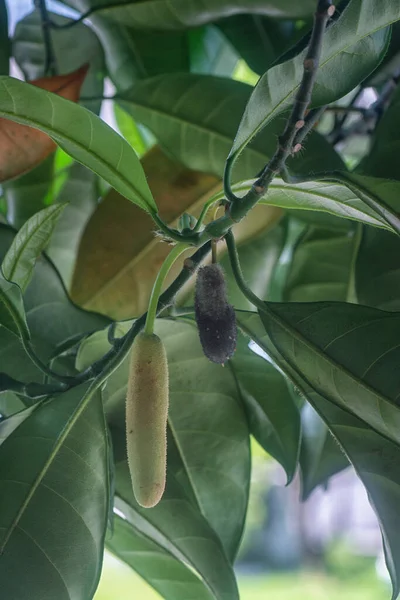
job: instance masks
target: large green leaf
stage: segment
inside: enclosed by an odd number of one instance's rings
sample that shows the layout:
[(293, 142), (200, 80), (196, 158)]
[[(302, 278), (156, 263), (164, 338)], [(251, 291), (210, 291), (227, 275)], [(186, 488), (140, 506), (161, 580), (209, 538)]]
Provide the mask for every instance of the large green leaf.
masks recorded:
[(268, 15), (276, 17), (303, 17), (311, 15), (315, 9), (315, 2), (311, 0), (257, 0), (206, 0), (190, 2), (186, 0), (149, 0), (138, 2), (134, 0), (126, 0), (126, 2), (105, 0), (63, 0), (68, 4), (83, 12), (96, 6), (96, 13), (115, 21), (145, 29), (178, 29), (198, 26), (232, 14), (251, 13)]
[(51, 136), (58, 145), (74, 158), (98, 174), (130, 200), (148, 212), (155, 212), (157, 208), (149, 188), (137, 155), (128, 143), (104, 122), (90, 111), (61, 97), (36, 87), (9, 77), (0, 77), (0, 116), (13, 120), (19, 123), (39, 129)]
[(5, 427), (9, 433), (0, 448), (0, 477), (2, 492), (0, 499), (0, 533), (2, 593), (8, 598), (29, 599), (35, 598), (69, 600), (87, 600), (93, 596), (100, 576), (108, 506), (108, 452), (106, 430), (100, 394), (94, 394), (84, 408), (82, 402), (90, 384), (85, 383), (51, 400), (11, 417), (0, 424), (0, 438)]
[(130, 27), (128, 22), (117, 23), (98, 15), (94, 14), (91, 20), (104, 49), (108, 74), (118, 91), (129, 89), (137, 80), (154, 76), (163, 73), (188, 71), (190, 67), (188, 39), (185, 32), (156, 31), (152, 32), (144, 31)]
[(400, 480), (398, 466), (400, 458), (400, 450), (398, 446), (389, 440), (375, 432), (359, 419), (329, 402), (325, 398), (311, 393), (310, 398), (340, 444), (351, 462), (368, 493), (369, 499), (378, 519), (382, 534), (386, 563), (391, 578), (393, 591), (392, 598), (396, 599), (400, 591), (400, 550), (399, 537), (400, 521), (398, 509), (400, 498)]
[[(400, 5), (392, 0), (381, 0), (378, 6), (374, 0), (352, 0), (335, 23), (327, 31), (324, 37), (319, 69), (312, 97), (312, 106), (318, 106), (332, 102), (343, 96), (354, 88), (374, 70), (381, 60), (386, 50), (389, 34), (388, 25), (400, 18)], [(260, 79), (247, 105), (231, 151), (231, 159), (235, 160), (238, 155), (256, 134), (275, 117), (288, 107), (300, 83), (303, 71), (304, 52), (294, 58), (272, 68)]]
[(213, 596), (201, 580), (197, 577), (195, 573), (174, 557), (172, 553), (150, 537), (136, 529), (132, 523), (115, 515), (113, 533), (111, 539), (106, 543), (110, 551), (136, 571), (158, 591), (165, 600), (212, 600)]
[[(202, 516), (195, 503), (186, 494), (175, 478), (174, 474), (170, 469), (167, 473), (167, 485), (161, 502), (151, 510), (143, 509), (134, 501), (130, 476), (126, 458), (125, 441), (123, 433), (122, 452), (118, 452), (118, 443), (114, 443), (116, 466), (116, 491), (117, 497), (116, 508), (120, 510), (135, 529), (153, 541), (200, 577), (204, 586), (214, 600), (239, 600), (239, 596), (233, 568), (227, 558), (220, 540), (206, 519)], [(200, 588), (200, 593), (207, 598), (206, 591)], [(185, 590), (187, 595), (191, 590)], [(189, 596), (183, 595), (184, 600)]]
[[(247, 505), (250, 470), (249, 437), (244, 411), (233, 376), (229, 371), (210, 362), (204, 357), (195, 327), (187, 323), (158, 321), (157, 330), (165, 345), (168, 357), (170, 385), (169, 427), (170, 431), (169, 462), (177, 480), (187, 491), (219, 536), (230, 558), (235, 557), (242, 534)], [(109, 420), (114, 423), (123, 424), (125, 419), (124, 412), (129, 363), (128, 358), (109, 379), (102, 395)], [(98, 332), (82, 344), (76, 364), (80, 370), (104, 354), (109, 348), (106, 332)]]
[[(138, 83), (130, 90), (123, 93), (118, 101), (123, 108), (152, 131), (160, 143), (178, 160), (190, 168), (222, 176), (225, 166), (225, 162), (234, 139), (241, 116), (251, 93), (251, 86), (231, 79), (212, 76), (183, 73), (163, 75)], [(254, 177), (272, 155), (276, 147), (276, 139), (284, 125), (278, 119), (259, 135), (244, 153), (242, 158), (237, 164), (233, 175), (235, 180)], [(298, 173), (305, 173), (345, 168), (340, 158), (323, 137), (314, 132), (307, 139), (306, 150), (300, 157), (288, 162), (288, 167)]]
[(54, 263), (62, 278), (68, 290), (71, 283), (80, 240), (89, 218), (96, 207), (99, 194), (98, 177), (92, 172), (79, 163), (75, 163), (69, 168), (68, 177), (57, 198), (57, 202), (66, 202), (67, 206), (57, 222), (46, 253)]
[(25, 404), (18, 395), (9, 391), (0, 393), (0, 414), (3, 419), (12, 415), (13, 414), (22, 410), (25, 408)]
[(400, 311), (400, 238), (386, 231), (365, 227), (362, 233), (362, 237), (356, 263), (356, 281), (357, 295), (359, 303), (385, 310), (395, 310)]
[[(109, 321), (103, 316), (93, 313), (84, 311), (72, 304), (68, 297), (57, 272), (49, 261), (43, 257), (37, 262), (33, 277), (24, 295), (24, 301), (27, 319), (32, 336), (32, 341), (39, 355), (45, 360), (51, 358), (56, 352), (57, 348), (63, 344), (69, 339), (89, 333), (106, 326)], [(0, 353), (1, 371), (19, 380), (26, 382), (43, 380), (43, 374), (33, 364), (26, 354), (17, 337), (11, 333), (4, 327), (0, 327)], [(4, 256), (14, 237), (14, 232), (8, 227), (0, 226), (0, 259)], [(19, 299), (22, 291), (14, 284), (6, 283), (17, 290)]]
[(308, 386), (328, 400), (350, 411), (363, 420), (379, 433), (400, 444), (400, 411), (397, 403), (400, 396), (400, 371), (397, 367), (400, 356), (399, 336), (400, 332), (400, 313), (389, 313), (366, 307), (336, 302), (321, 302), (317, 303), (267, 303), (260, 315), (272, 344), (269, 348), (279, 352), (297, 375), (308, 382)]
[[(392, 180), (367, 176), (356, 173), (333, 173), (332, 179), (342, 183), (362, 200), (364, 204), (374, 211), (379, 217), (384, 220), (388, 227), (400, 235), (400, 182)], [(325, 179), (331, 179), (328, 175)]]
[(231, 76), (238, 61), (239, 57), (233, 47), (216, 27), (212, 25), (208, 25), (191, 30), (187, 32), (190, 56), (190, 69), (192, 73), (200, 73), (226, 77)]
[(7, 221), (13, 226), (18, 229), (32, 216), (38, 211), (46, 207), (46, 196), (52, 193), (55, 167), (55, 153), (52, 154), (26, 174), (2, 184), (3, 191), (7, 206)]
[(0, 0), (0, 75), (8, 75), (9, 71), (10, 48), (10, 44), (8, 34), (8, 18), (6, 0)]
[(296, 245), (290, 265), (283, 300), (291, 302), (301, 302), (331, 300), (344, 301), (354, 301), (355, 297), (354, 284), (354, 269), (359, 243), (359, 236), (353, 229), (347, 232), (338, 231), (315, 227), (309, 227), (304, 233)]
[[(274, 179), (270, 185), (265, 197), (261, 199), (260, 203), (300, 211), (319, 211), (340, 217), (391, 230), (397, 230), (397, 221), (400, 221), (394, 214), (394, 210), (383, 210), (381, 214), (375, 210), (377, 201), (372, 204), (366, 196), (362, 194), (356, 186), (351, 189), (342, 183), (334, 181), (307, 181), (294, 184), (285, 182), (279, 179)], [(235, 192), (240, 196), (247, 192), (251, 187), (252, 181), (238, 183), (234, 188)], [(390, 186), (393, 199), (395, 201), (396, 185), (400, 194), (400, 184), (393, 182), (391, 186), (389, 181), (380, 180), (387, 190)]]
[(279, 20), (255, 14), (235, 15), (218, 21), (217, 25), (252, 70), (260, 75), (267, 71), (281, 55), (309, 30), (310, 25), (307, 21), (302, 27), (294, 20)]
[(400, 149), (400, 137), (399, 133), (400, 121), (400, 88), (395, 93), (389, 107), (384, 113), (377, 126), (374, 132), (372, 146), (369, 153), (360, 164), (356, 171), (372, 176), (399, 180), (398, 161), (398, 157)]
[(47, 245), (54, 230), (56, 224), (67, 204), (58, 204), (47, 208), (37, 213), (27, 221), (16, 235), (1, 264), (1, 269), (3, 274), (7, 280), (18, 285), (23, 293), (32, 278), (35, 265), (38, 258)]
[(6, 280), (0, 271), (0, 325), (17, 336), (25, 338), (29, 338), (30, 336), (25, 313), (21, 291), (19, 287), (15, 284)]
[[(342, 447), (367, 489), (373, 506), (380, 522), (385, 546), (386, 561), (393, 583), (393, 599), (397, 596), (399, 584), (399, 574), (400, 570), (398, 544), (398, 509), (397, 470), (399, 446), (366, 425), (366, 417), (371, 414), (370, 407), (365, 406), (362, 420), (353, 415), (345, 408), (340, 408), (334, 398), (333, 402), (315, 392), (315, 383), (307, 378), (308, 372), (297, 372), (297, 366), (276, 353), (258, 315), (249, 313), (242, 313), (242, 318), (250, 335), (267, 353), (272, 351), (286, 373), (299, 387), (301, 391), (323, 418)], [(362, 388), (360, 390), (360, 402), (364, 399)], [(359, 390), (355, 389), (354, 396), (356, 397)], [(382, 412), (381, 419), (388, 415)], [(337, 306), (343, 308), (343, 304), (337, 303)], [(323, 303), (327, 306), (331, 303)], [(395, 411), (391, 416), (396, 415)], [(285, 305), (290, 307), (295, 305)]]
[(327, 426), (318, 414), (310, 404), (306, 403), (302, 409), (301, 415), (302, 431), (302, 439), (300, 456), (302, 497), (305, 501), (317, 486), (322, 485), (326, 485), (330, 477), (341, 471), (349, 466), (348, 460), (330, 433)]
[[(86, 107), (96, 113), (100, 111), (105, 69), (103, 49), (93, 30), (79, 22), (75, 27), (64, 29), (53, 29), (52, 34), (52, 45), (57, 67), (58, 74), (66, 74), (75, 71), (85, 63), (89, 63), (89, 69), (85, 77), (81, 90), (81, 97), (99, 98), (83, 103)], [(44, 42), (40, 12), (36, 9), (17, 23), (13, 39), (13, 55), (27, 80), (39, 79), (45, 74), (46, 50)], [(64, 25), (70, 22), (70, 19), (49, 12), (50, 19), (60, 25)]]
[[(297, 468), (301, 435), (300, 414), (294, 402), (287, 383), (280, 373), (269, 363), (249, 349), (247, 340), (240, 336), (235, 354), (229, 363), (235, 373), (247, 412), (251, 432), (262, 447), (277, 460), (278, 460), (285, 470), (289, 482), (293, 478)], [(241, 327), (241, 313), (238, 311), (238, 323)], [(247, 332), (243, 323), (243, 333)]]

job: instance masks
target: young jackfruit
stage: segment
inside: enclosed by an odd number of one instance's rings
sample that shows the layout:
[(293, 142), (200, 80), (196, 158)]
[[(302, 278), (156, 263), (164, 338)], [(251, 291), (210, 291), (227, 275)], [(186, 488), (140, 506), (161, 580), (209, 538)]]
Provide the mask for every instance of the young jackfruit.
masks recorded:
[(168, 367), (167, 358), (164, 346), (160, 338), (154, 334), (147, 334), (142, 332), (136, 337), (131, 351), (130, 366), (126, 404), (126, 424), (128, 460), (134, 494), (137, 501), (141, 506), (148, 508), (155, 506), (160, 500), (164, 492), (166, 476), (166, 437), (169, 390)]
[(236, 318), (234, 308), (227, 302), (226, 284), (222, 268), (215, 263), (201, 268), (198, 273), (195, 292), (195, 317), (204, 354), (213, 362), (223, 364), (234, 354), (236, 348), (237, 334)]

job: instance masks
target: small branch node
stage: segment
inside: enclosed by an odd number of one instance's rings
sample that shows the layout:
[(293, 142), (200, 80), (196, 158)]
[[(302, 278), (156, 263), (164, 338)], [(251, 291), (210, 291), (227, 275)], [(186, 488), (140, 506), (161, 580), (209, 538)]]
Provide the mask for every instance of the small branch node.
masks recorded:
[(336, 7), (333, 5), (332, 5), (328, 8), (327, 13), (330, 18), (334, 15), (334, 14), (336, 10)]
[(304, 70), (307, 72), (311, 72), (317, 69), (318, 65), (316, 59), (312, 58), (306, 58), (303, 63)]

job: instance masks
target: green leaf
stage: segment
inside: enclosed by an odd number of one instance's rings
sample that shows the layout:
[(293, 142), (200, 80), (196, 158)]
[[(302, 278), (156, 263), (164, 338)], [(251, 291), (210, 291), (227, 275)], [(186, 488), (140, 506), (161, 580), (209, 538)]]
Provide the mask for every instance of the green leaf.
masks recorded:
[(29, 599), (43, 597), (65, 600), (86, 600), (93, 597), (100, 576), (108, 506), (108, 451), (105, 425), (100, 394), (86, 396), (90, 385), (85, 383), (51, 400), (11, 417), (0, 424), (0, 438), (4, 429), (17, 425), (0, 446), (0, 477), (2, 492), (0, 499), (0, 545), (1, 551), (0, 572), (3, 593), (9, 598)]
[(210, 25), (203, 27), (198, 27), (187, 32), (190, 56), (190, 69), (192, 73), (200, 73), (226, 77), (231, 77), (239, 58), (238, 54), (233, 47), (216, 27)]
[(183, 0), (148, 0), (144, 2), (128, 1), (122, 5), (120, 1), (100, 0), (67, 0), (67, 4), (83, 12), (95, 6), (97, 13), (109, 19), (143, 29), (179, 29), (199, 26), (233, 14), (249, 13), (262, 14), (277, 17), (301, 17), (310, 16), (315, 9), (315, 3), (311, 0), (303, 0), (299, 3), (295, 0), (243, 0), (239, 2), (235, 0), (204, 0), (200, 3)]
[(356, 263), (356, 281), (357, 295), (359, 303), (386, 310), (400, 311), (400, 241), (399, 237), (385, 231), (364, 227), (362, 233), (362, 237)]
[(119, 131), (135, 150), (139, 157), (143, 156), (150, 146), (142, 132), (133, 118), (117, 104), (114, 102), (114, 113)]
[(332, 179), (342, 183), (359, 197), (365, 205), (374, 210), (377, 215), (386, 222), (388, 228), (400, 234), (400, 183), (397, 181), (360, 175), (353, 172), (351, 173), (334, 173)]
[(370, 308), (337, 302), (265, 304), (265, 309), (260, 316), (270, 339), (270, 351), (276, 349), (297, 375), (307, 382), (312, 389), (331, 402), (350, 411), (363, 420), (377, 432), (400, 444), (400, 413), (397, 402), (400, 396), (400, 372), (397, 367), (400, 356), (400, 313), (389, 313)]
[[(58, 274), (49, 260), (43, 257), (37, 262), (33, 277), (24, 295), (24, 302), (27, 319), (33, 342), (36, 350), (43, 360), (47, 361), (57, 353), (57, 348), (70, 339), (90, 333), (105, 326), (109, 323), (108, 319), (98, 314), (84, 311), (75, 306), (69, 299)], [(1, 371), (18, 380), (26, 382), (43, 382), (43, 373), (36, 368), (25, 352), (18, 338), (4, 327), (0, 327), (0, 353)], [(0, 229), (0, 260), (5, 254), (16, 234), (9, 228), (3, 225)], [(17, 291), (17, 299), (21, 297), (21, 292), (17, 285), (6, 282), (6, 286), (13, 285), (12, 289)]]
[(0, 0), (0, 75), (8, 75), (9, 71), (10, 49), (10, 43), (8, 35), (8, 20), (7, 7), (6, 0)]
[(280, 56), (309, 30), (310, 24), (306, 23), (299, 28), (297, 21), (279, 20), (252, 14), (244, 14), (229, 17), (219, 21), (217, 25), (240, 55), (254, 72), (260, 75), (269, 69)]
[(8, 417), (24, 409), (25, 406), (20, 397), (16, 394), (7, 390), (6, 392), (0, 393), (0, 414), (2, 418)]
[[(351, 190), (347, 185), (334, 181), (306, 181), (295, 184), (285, 182), (279, 179), (274, 179), (270, 185), (266, 197), (261, 199), (260, 203), (298, 211), (319, 211), (340, 217), (391, 230), (397, 230), (397, 223), (400, 219), (394, 218), (394, 211), (384, 210), (381, 215), (374, 209), (378, 206), (376, 202), (371, 206), (368, 198), (359, 191), (359, 187), (353, 186)], [(250, 189), (253, 181), (247, 181), (236, 184), (233, 188), (238, 195), (242, 195)], [(391, 188), (390, 193), (393, 193), (393, 201), (396, 184), (400, 194), (400, 184), (393, 183), (392, 187), (388, 181), (381, 180), (386, 189)], [(328, 179), (334, 179), (330, 175)], [(377, 180), (373, 180), (375, 184)]]
[[(100, 110), (102, 100), (105, 69), (103, 49), (94, 31), (82, 23), (78, 23), (73, 27), (65, 29), (53, 29), (51, 34), (53, 50), (59, 75), (70, 73), (78, 69), (85, 63), (89, 63), (89, 69), (85, 77), (81, 90), (81, 97), (98, 97), (98, 100), (84, 101), (83, 105), (97, 114)], [(45, 75), (46, 51), (43, 36), (40, 12), (36, 9), (17, 23), (13, 39), (13, 55), (27, 80), (37, 79)], [(62, 26), (69, 23), (71, 19), (49, 12), (49, 18), (54, 22)]]
[[(238, 125), (252, 90), (250, 85), (222, 77), (183, 73), (163, 75), (138, 83), (130, 90), (123, 93), (117, 101), (128, 113), (151, 130), (159, 142), (178, 160), (190, 168), (222, 176), (225, 168), (225, 162), (234, 139)], [(252, 177), (262, 168), (275, 151), (277, 137), (283, 129), (283, 123), (278, 119), (259, 135), (251, 146), (245, 150), (242, 158), (235, 166), (233, 177), (235, 181)], [(323, 137), (314, 132), (307, 138), (306, 150), (301, 157), (288, 161), (288, 168), (298, 173), (305, 173), (345, 168), (339, 156)]]
[(302, 440), (300, 456), (302, 498), (304, 502), (311, 494), (317, 486), (323, 485), (327, 485), (329, 478), (348, 467), (349, 463), (345, 455), (330, 433), (325, 423), (311, 405), (307, 403), (303, 407), (301, 412), (302, 434)]
[(339, 301), (355, 301), (354, 278), (354, 270), (359, 244), (359, 235), (353, 230), (345, 232), (309, 226), (297, 243), (294, 251), (289, 270), (283, 300), (290, 302), (302, 302), (332, 300)]
[(398, 158), (400, 150), (400, 138), (399, 134), (400, 120), (400, 90), (398, 89), (394, 94), (389, 107), (383, 114), (374, 132), (372, 140), (372, 146), (368, 154), (357, 168), (358, 173), (364, 173), (370, 176), (399, 180), (398, 163)]
[(0, 325), (17, 336), (29, 339), (30, 335), (26, 319), (24, 306), (21, 291), (19, 287), (13, 283), (6, 280), (0, 271)]
[[(116, 508), (120, 510), (135, 529), (152, 540), (198, 575), (214, 600), (239, 600), (239, 596), (233, 568), (227, 558), (220, 540), (196, 506), (176, 480), (172, 471), (167, 471), (167, 485), (161, 502), (151, 510), (143, 509), (134, 501), (129, 471), (125, 455), (125, 436), (123, 433), (122, 452), (116, 453)], [(206, 592), (201, 590), (202, 594), (207, 598)]]
[(369, 428), (364, 422), (318, 395), (311, 394), (310, 398), (313, 402), (347, 455), (368, 493), (369, 500), (377, 516), (382, 534), (386, 563), (391, 578), (393, 591), (392, 599), (397, 598), (400, 590), (400, 549), (398, 532), (400, 525), (398, 510), (400, 498), (400, 482), (398, 466), (400, 458), (400, 450), (397, 445)]
[(47, 246), (57, 222), (66, 206), (66, 204), (58, 204), (47, 208), (37, 213), (26, 222), (15, 237), (2, 262), (1, 267), (3, 274), (7, 280), (18, 285), (23, 293), (32, 278), (37, 259)]
[(214, 598), (202, 581), (167, 549), (135, 528), (133, 524), (115, 515), (114, 531), (111, 539), (106, 543), (110, 551), (140, 574), (146, 581), (156, 589), (165, 600), (210, 600)]
[(99, 194), (97, 176), (92, 172), (79, 163), (75, 163), (68, 170), (68, 177), (57, 197), (57, 203), (68, 202), (65, 209), (56, 224), (46, 253), (54, 263), (62, 278), (66, 289), (70, 288), (80, 241), (84, 230), (89, 219), (96, 207)]
[(55, 167), (55, 153), (52, 154), (30, 171), (15, 179), (2, 183), (3, 192), (7, 205), (7, 221), (16, 228), (18, 229), (31, 217), (38, 211), (46, 207), (46, 199), (47, 195), (52, 193)]
[(101, 176), (118, 191), (147, 212), (156, 212), (157, 208), (149, 188), (137, 155), (127, 142), (98, 117), (86, 109), (54, 94), (9, 77), (0, 77), (0, 116), (13, 120), (19, 123), (39, 129), (52, 137), (56, 143), (74, 158)]
[[(386, 52), (389, 33), (387, 26), (400, 18), (400, 6), (390, 0), (381, 0), (378, 8), (375, 0), (352, 0), (337, 21), (329, 27), (324, 37), (320, 64), (312, 98), (312, 106), (320, 106), (334, 101), (348, 93), (372, 72), (380, 62)], [(288, 108), (299, 85), (303, 71), (304, 52), (299, 55), (270, 69), (259, 81), (247, 105), (230, 154), (231, 160), (235, 160), (252, 138), (274, 118)]]
[[(237, 379), (245, 406), (250, 426), (250, 431), (260, 445), (280, 463), (286, 471), (288, 482), (292, 481), (297, 468), (301, 437), (300, 414), (293, 400), (287, 383), (280, 373), (269, 363), (249, 349), (247, 340), (241, 335), (238, 340), (237, 348), (233, 359), (229, 362)], [(241, 322), (241, 311), (237, 315), (239, 327), (243, 326), (243, 333), (246, 333), (245, 324)]]
[[(298, 365), (293, 362), (285, 360), (285, 356), (276, 355), (276, 350), (272, 347), (270, 337), (266, 335), (259, 317), (253, 313), (243, 313), (242, 319), (246, 322), (247, 330), (264, 351), (273, 353), (292, 380), (296, 381), (307, 398), (327, 423), (330, 429), (345, 451), (347, 456), (353, 465), (368, 491), (373, 507), (378, 516), (383, 536), (387, 565), (391, 575), (394, 593), (393, 598), (397, 596), (399, 584), (398, 580), (399, 564), (397, 510), (399, 499), (397, 488), (399, 451), (398, 442), (394, 443), (371, 428), (365, 423), (372, 413), (371, 407), (363, 404), (365, 397), (362, 385), (354, 391), (354, 402), (359, 402), (361, 419), (349, 413), (346, 407), (340, 408), (335, 398), (328, 399), (315, 392), (315, 382), (308, 378), (309, 370), (298, 371)], [(324, 383), (326, 388), (343, 383), (338, 377), (327, 382), (328, 377), (321, 374), (318, 361), (309, 367), (316, 371), (316, 375)], [(393, 412), (389, 413), (381, 412), (381, 418), (387, 420), (398, 415), (399, 411), (398, 406), (393, 406)], [(307, 310), (313, 304), (299, 305), (292, 304), (285, 307)], [(319, 303), (319, 306), (334, 306), (343, 310), (344, 304)], [(360, 352), (351, 357), (358, 361)], [(363, 308), (347, 305), (352, 309)], [(343, 374), (350, 376), (348, 372), (343, 370)], [(341, 392), (345, 388), (342, 386), (337, 392)], [(389, 317), (389, 313), (380, 313)], [(359, 346), (365, 349), (366, 344)], [(383, 404), (378, 407), (383, 410)], [(349, 401), (347, 408), (351, 408)]]
[[(165, 345), (168, 357), (170, 385), (169, 427), (170, 431), (169, 454), (169, 464), (176, 478), (219, 536), (229, 557), (235, 557), (241, 538), (247, 506), (250, 469), (249, 435), (244, 411), (234, 378), (228, 369), (224, 369), (210, 362), (204, 357), (195, 327), (187, 323), (158, 320), (157, 331)], [(129, 358), (110, 376), (103, 392), (103, 398), (108, 419), (122, 428), (125, 421), (125, 402), (129, 363)], [(97, 333), (82, 344), (77, 359), (77, 368), (81, 370), (105, 353), (109, 348), (106, 331)]]
[(91, 18), (94, 28), (102, 43), (104, 49), (108, 74), (118, 91), (126, 90), (133, 86), (138, 80), (154, 76), (163, 73), (189, 71), (190, 66), (188, 40), (186, 32), (168, 31), (154, 31), (150, 32), (131, 27), (125, 20), (120, 23), (114, 22), (95, 13)]

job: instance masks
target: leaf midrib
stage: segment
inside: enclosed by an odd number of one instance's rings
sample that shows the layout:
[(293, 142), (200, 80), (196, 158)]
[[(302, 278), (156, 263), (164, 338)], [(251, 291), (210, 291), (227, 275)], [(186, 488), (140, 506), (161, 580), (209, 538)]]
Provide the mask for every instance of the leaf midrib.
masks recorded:
[[(27, 125), (43, 131), (57, 142), (65, 143), (65, 141), (73, 146), (77, 147), (93, 157), (98, 162), (105, 165), (112, 173), (119, 180), (140, 200), (140, 204), (143, 209), (150, 212), (154, 211), (154, 207), (148, 203), (142, 194), (127, 180), (125, 176), (112, 165), (102, 158), (96, 153), (88, 149), (85, 145), (70, 137), (60, 129), (51, 129), (50, 126), (32, 118), (18, 116), (14, 113), (0, 108), (0, 115), (23, 125)], [(15, 103), (13, 96), (9, 91), (6, 86), (4, 79), (0, 77), (0, 81)], [(118, 136), (122, 145), (126, 143), (131, 151), (132, 148), (122, 137)], [(45, 94), (49, 97), (49, 92)], [(62, 99), (67, 102), (69, 100)]]

